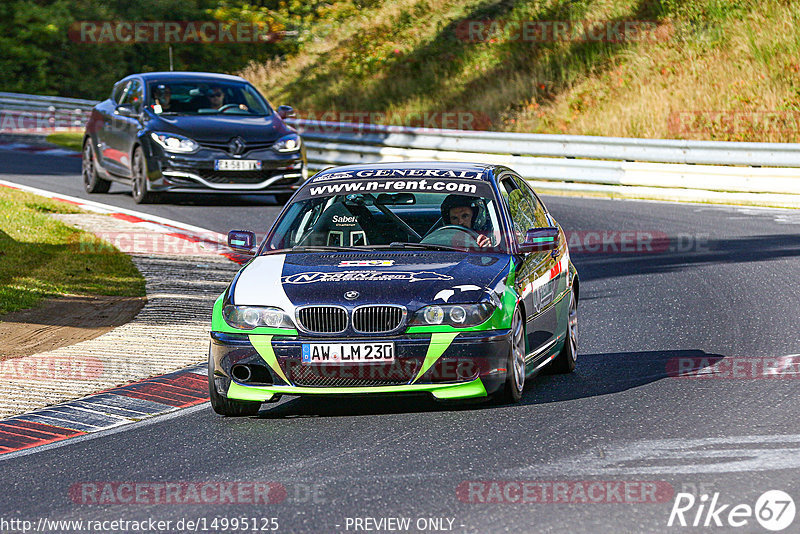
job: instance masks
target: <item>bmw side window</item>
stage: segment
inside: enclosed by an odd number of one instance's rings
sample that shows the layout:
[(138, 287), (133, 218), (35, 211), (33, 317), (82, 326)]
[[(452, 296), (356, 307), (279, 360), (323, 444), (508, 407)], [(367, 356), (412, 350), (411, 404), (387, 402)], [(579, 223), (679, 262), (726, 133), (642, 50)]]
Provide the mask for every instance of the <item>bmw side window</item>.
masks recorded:
[(546, 210), (541, 202), (526, 182), (521, 178), (517, 176), (514, 176), (514, 181), (518, 188), (533, 210), (534, 221), (534, 227), (539, 228), (551, 226)]
[(514, 234), (518, 244), (522, 244), (525, 239), (527, 230), (536, 227), (534, 212), (532, 207), (517, 184), (509, 177), (500, 181), (500, 189), (508, 208), (510, 216), (512, 220)]

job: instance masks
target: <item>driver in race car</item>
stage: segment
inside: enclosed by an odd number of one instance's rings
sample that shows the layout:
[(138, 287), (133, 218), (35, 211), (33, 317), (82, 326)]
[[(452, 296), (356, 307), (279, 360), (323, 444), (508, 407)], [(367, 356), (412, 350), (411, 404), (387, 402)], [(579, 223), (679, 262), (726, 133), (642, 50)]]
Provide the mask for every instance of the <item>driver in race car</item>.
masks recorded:
[[(479, 212), (479, 208), (478, 204), (474, 198), (468, 196), (452, 194), (446, 197), (441, 206), (441, 211), (443, 224), (459, 226), (477, 232), (474, 226)], [(476, 240), (479, 247), (492, 247), (491, 240), (484, 234), (478, 233)]]

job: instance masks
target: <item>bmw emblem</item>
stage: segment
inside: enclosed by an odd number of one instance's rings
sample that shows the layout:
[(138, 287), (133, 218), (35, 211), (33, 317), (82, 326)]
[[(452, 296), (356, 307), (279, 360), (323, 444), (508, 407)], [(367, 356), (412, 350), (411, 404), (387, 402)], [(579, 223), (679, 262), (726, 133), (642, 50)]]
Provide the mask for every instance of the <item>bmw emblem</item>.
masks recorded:
[(360, 295), (361, 294), (357, 291), (347, 291), (344, 295), (345, 299), (349, 300), (353, 300), (357, 299)]
[(233, 155), (240, 155), (244, 152), (245, 148), (245, 140), (238, 136), (230, 140), (228, 144), (228, 148), (229, 152)]

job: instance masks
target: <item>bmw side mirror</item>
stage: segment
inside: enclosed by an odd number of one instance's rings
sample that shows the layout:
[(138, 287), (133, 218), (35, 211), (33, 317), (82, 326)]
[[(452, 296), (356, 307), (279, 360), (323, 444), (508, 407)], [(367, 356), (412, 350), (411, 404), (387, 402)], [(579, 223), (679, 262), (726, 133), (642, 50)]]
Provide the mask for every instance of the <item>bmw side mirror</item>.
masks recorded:
[(528, 230), (524, 241), (519, 247), (522, 253), (549, 251), (557, 249), (559, 245), (559, 231), (558, 227), (544, 227), (542, 228), (534, 228)]
[(279, 116), (283, 119), (290, 118), (295, 118), (296, 114), (295, 110), (290, 106), (286, 105), (282, 105), (277, 108), (277, 112)]
[(256, 250), (256, 238), (254, 233), (250, 231), (236, 230), (228, 232), (228, 247), (234, 251), (240, 253), (251, 255), (255, 254)]

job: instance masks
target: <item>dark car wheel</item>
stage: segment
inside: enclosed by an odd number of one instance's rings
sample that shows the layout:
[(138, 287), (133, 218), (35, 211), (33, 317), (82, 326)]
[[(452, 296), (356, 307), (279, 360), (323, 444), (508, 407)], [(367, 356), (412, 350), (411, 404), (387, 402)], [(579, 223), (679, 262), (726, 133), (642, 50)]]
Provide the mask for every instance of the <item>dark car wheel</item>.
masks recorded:
[(526, 344), (525, 339), (525, 329), (521, 311), (518, 307), (514, 313), (512, 320), (511, 331), (511, 345), (507, 362), (506, 379), (501, 389), (494, 394), (493, 399), (496, 403), (505, 404), (516, 403), (520, 401), (524, 387), (526, 374), (525, 369)]
[(209, 386), (209, 394), (212, 408), (218, 414), (228, 416), (250, 416), (258, 414), (261, 404), (260, 402), (237, 401), (229, 399), (219, 394), (216, 389), (214, 381), (214, 363), (209, 352), (208, 370)]
[(136, 147), (133, 154), (133, 166), (132, 189), (132, 194), (134, 201), (138, 204), (143, 204), (152, 203), (157, 201), (157, 195), (147, 190), (147, 165), (144, 156), (140, 147)]
[(90, 139), (87, 138), (84, 143), (82, 154), (82, 176), (85, 189), (87, 193), (105, 193), (109, 191), (112, 182), (103, 179), (99, 177), (92, 148)]
[(577, 301), (574, 290), (570, 292), (570, 299), (568, 320), (565, 343), (561, 351), (549, 367), (550, 372), (561, 374), (571, 373), (575, 368), (578, 354), (577, 349), (578, 322), (577, 311)]

